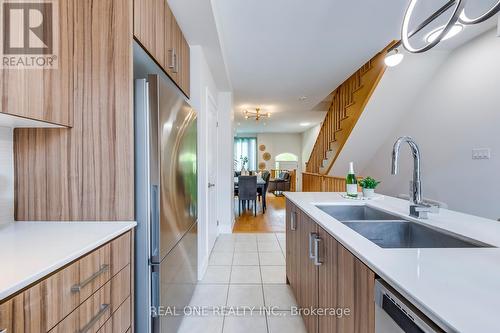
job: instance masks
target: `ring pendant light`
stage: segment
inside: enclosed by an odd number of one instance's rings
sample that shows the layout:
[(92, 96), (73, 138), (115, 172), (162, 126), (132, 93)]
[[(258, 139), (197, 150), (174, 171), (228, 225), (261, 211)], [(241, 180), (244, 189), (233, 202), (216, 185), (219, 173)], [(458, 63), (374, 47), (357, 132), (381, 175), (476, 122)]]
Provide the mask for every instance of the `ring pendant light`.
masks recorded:
[(496, 2), (496, 4), (485, 13), (477, 17), (473, 18), (468, 17), (466, 13), (466, 9), (464, 9), (459, 17), (459, 22), (465, 25), (470, 25), (479, 23), (483, 22), (491, 17), (497, 13), (500, 9), (500, 0)]
[[(388, 56), (392, 55), (393, 51), (396, 51), (402, 45), (409, 53), (421, 53), (429, 50), (438, 44), (447, 37), (450, 32), (457, 26), (461, 26), (477, 24), (485, 21), (500, 11), (500, 0), (496, 0), (495, 4), (483, 14), (476, 17), (468, 17), (466, 5), (468, 0), (450, 0), (419, 25), (416, 29), (410, 32), (409, 27), (410, 21), (419, 0), (411, 0), (405, 14), (401, 30), (401, 41), (388, 50)], [(426, 38), (428, 44), (419, 48), (412, 46), (409, 39), (422, 30), (432, 22), (453, 7), (452, 15), (445, 25), (434, 30), (433, 38)]]
[(446, 36), (453, 26), (458, 20), (463, 10), (465, 4), (465, 0), (451, 0), (425, 21), (415, 30), (417, 32), (421, 30), (436, 18), (441, 15), (449, 9), (453, 7), (453, 13), (445, 25), (443, 30), (438, 34), (434, 40), (428, 42), (428, 44), (421, 47), (413, 47), (410, 42), (410, 37), (415, 34), (409, 31), (409, 26), (411, 17), (419, 0), (411, 0), (404, 17), (402, 28), (401, 39), (403, 45), (406, 50), (411, 53), (421, 53), (429, 50), (438, 44), (444, 36)]

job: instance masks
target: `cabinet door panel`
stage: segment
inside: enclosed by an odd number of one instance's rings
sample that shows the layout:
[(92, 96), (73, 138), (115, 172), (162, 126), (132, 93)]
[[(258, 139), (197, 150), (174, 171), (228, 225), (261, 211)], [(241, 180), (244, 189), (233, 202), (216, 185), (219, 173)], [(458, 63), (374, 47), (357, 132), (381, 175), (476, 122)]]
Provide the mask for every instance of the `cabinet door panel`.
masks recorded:
[(346, 333), (373, 333), (375, 328), (374, 317), (374, 281), (375, 277), (373, 272), (325, 231), (321, 227), (319, 233), (322, 240), (322, 255), (323, 263), (319, 269), (319, 308), (340, 308), (349, 309), (350, 315), (339, 318), (333, 316), (323, 316), (319, 317), (319, 332)]
[[(298, 285), (299, 289), (297, 302), (301, 308), (314, 309), (318, 307), (318, 268), (314, 264), (313, 260), (309, 256), (309, 238), (311, 233), (317, 233), (317, 225), (305, 214), (299, 211), (300, 216), (298, 226), (300, 223), (299, 232), (299, 266), (299, 272)], [(317, 332), (318, 326), (318, 318), (314, 315), (303, 315), (304, 322), (308, 332), (310, 333)]]
[(181, 58), (180, 71), (181, 69), (181, 88), (185, 94), (189, 97), (190, 93), (190, 48), (183, 35), (182, 37)]
[(180, 86), (181, 70), (180, 66), (182, 59), (181, 49), (182, 47), (182, 33), (178, 24), (174, 17), (172, 15), (171, 25), (171, 29), (170, 33), (172, 37), (171, 41), (174, 54), (173, 58), (174, 62), (171, 66), (174, 65), (170, 72), (171, 77), (176, 84)]
[[(288, 200), (286, 202), (286, 270), (287, 280), (291, 287), (294, 295), (298, 296), (298, 282), (299, 264), (298, 241), (298, 236), (299, 232), (298, 227), (299, 221), (297, 221), (298, 217), (297, 211), (295, 206)], [(293, 229), (296, 230), (292, 230), (292, 224), (293, 222)]]
[(72, 64), (69, 68), (72, 79), (70, 84), (56, 91), (71, 89), (69, 109), (74, 116), (71, 129), (39, 129), (17, 128), (14, 132), (15, 189), (16, 195), (15, 220), (134, 220), (134, 168), (132, 38), (132, 0), (60, 0), (59, 7), (70, 7), (64, 21), (68, 31), (73, 31), (70, 36), (73, 47), (68, 51)]
[(73, 70), (76, 63), (73, 53), (75, 48), (74, 35), (75, 28), (71, 21), (72, 13), (75, 7), (75, 1), (58, 1), (58, 27), (59, 33), (58, 48), (56, 53), (58, 64), (57, 68), (37, 69), (0, 69), (0, 97), (2, 101), (0, 105), (0, 112), (27, 118), (48, 122), (65, 126), (72, 126), (73, 108), (72, 104), (75, 74)]
[(165, 19), (165, 33), (163, 37), (164, 39), (164, 50), (165, 48), (164, 57), (164, 61), (165, 65), (164, 69), (170, 77), (173, 77), (173, 70), (175, 61), (174, 57), (175, 49), (174, 37), (173, 30), (175, 18), (174, 18), (173, 14), (168, 6), (166, 6), (164, 21)]

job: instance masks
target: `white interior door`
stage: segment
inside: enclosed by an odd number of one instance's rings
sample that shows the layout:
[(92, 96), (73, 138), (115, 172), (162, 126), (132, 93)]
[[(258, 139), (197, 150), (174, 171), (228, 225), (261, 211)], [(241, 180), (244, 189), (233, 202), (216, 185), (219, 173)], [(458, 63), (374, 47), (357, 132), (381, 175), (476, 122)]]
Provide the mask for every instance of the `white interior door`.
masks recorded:
[(207, 237), (207, 243), (209, 251), (213, 248), (215, 242), (218, 235), (217, 210), (217, 194), (218, 190), (217, 185), (217, 153), (218, 155), (217, 146), (217, 107), (214, 99), (207, 89), (206, 93), (207, 115), (207, 162), (208, 196), (207, 200), (208, 204), (207, 211), (208, 222)]

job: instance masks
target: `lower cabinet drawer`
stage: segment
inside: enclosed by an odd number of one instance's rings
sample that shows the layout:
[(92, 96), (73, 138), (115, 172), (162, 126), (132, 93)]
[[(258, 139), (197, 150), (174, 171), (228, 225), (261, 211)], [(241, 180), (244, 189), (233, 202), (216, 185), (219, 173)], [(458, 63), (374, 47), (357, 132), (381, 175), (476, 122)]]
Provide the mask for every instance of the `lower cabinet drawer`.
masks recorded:
[(0, 332), (5, 329), (9, 333), (45, 333), (50, 330), (75, 309), (91, 295), (99, 289), (115, 275), (130, 263), (130, 252), (131, 232), (127, 233), (97, 249), (7, 301), (0, 305)]
[(131, 324), (131, 303), (130, 296), (119, 308), (119, 309), (115, 311), (110, 319), (99, 329), (98, 333), (124, 333), (128, 332)]
[(71, 290), (72, 286), (79, 283), (79, 273), (78, 264), (73, 264), (58, 272), (0, 305), (0, 333), (3, 328), (9, 333), (45, 333), (75, 309), (80, 303), (80, 299), (79, 295)]
[(122, 304), (130, 295), (130, 265), (128, 265), (96, 292), (91, 296), (74, 311), (50, 331), (50, 333), (96, 333), (110, 317)]

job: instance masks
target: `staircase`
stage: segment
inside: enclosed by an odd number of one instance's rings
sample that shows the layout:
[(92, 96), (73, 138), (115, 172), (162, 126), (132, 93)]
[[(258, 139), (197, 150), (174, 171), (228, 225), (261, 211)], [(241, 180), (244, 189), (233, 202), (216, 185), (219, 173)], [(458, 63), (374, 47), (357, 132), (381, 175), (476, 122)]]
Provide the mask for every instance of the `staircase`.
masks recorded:
[(382, 76), (386, 68), (384, 62), (384, 58), (387, 51), (394, 43), (393, 42), (366, 63), (345, 81), (331, 94), (333, 98), (310, 156), (309, 160), (306, 164), (306, 172), (316, 174), (327, 175), (330, 171), (336, 159), (340, 153), (350, 134)]

